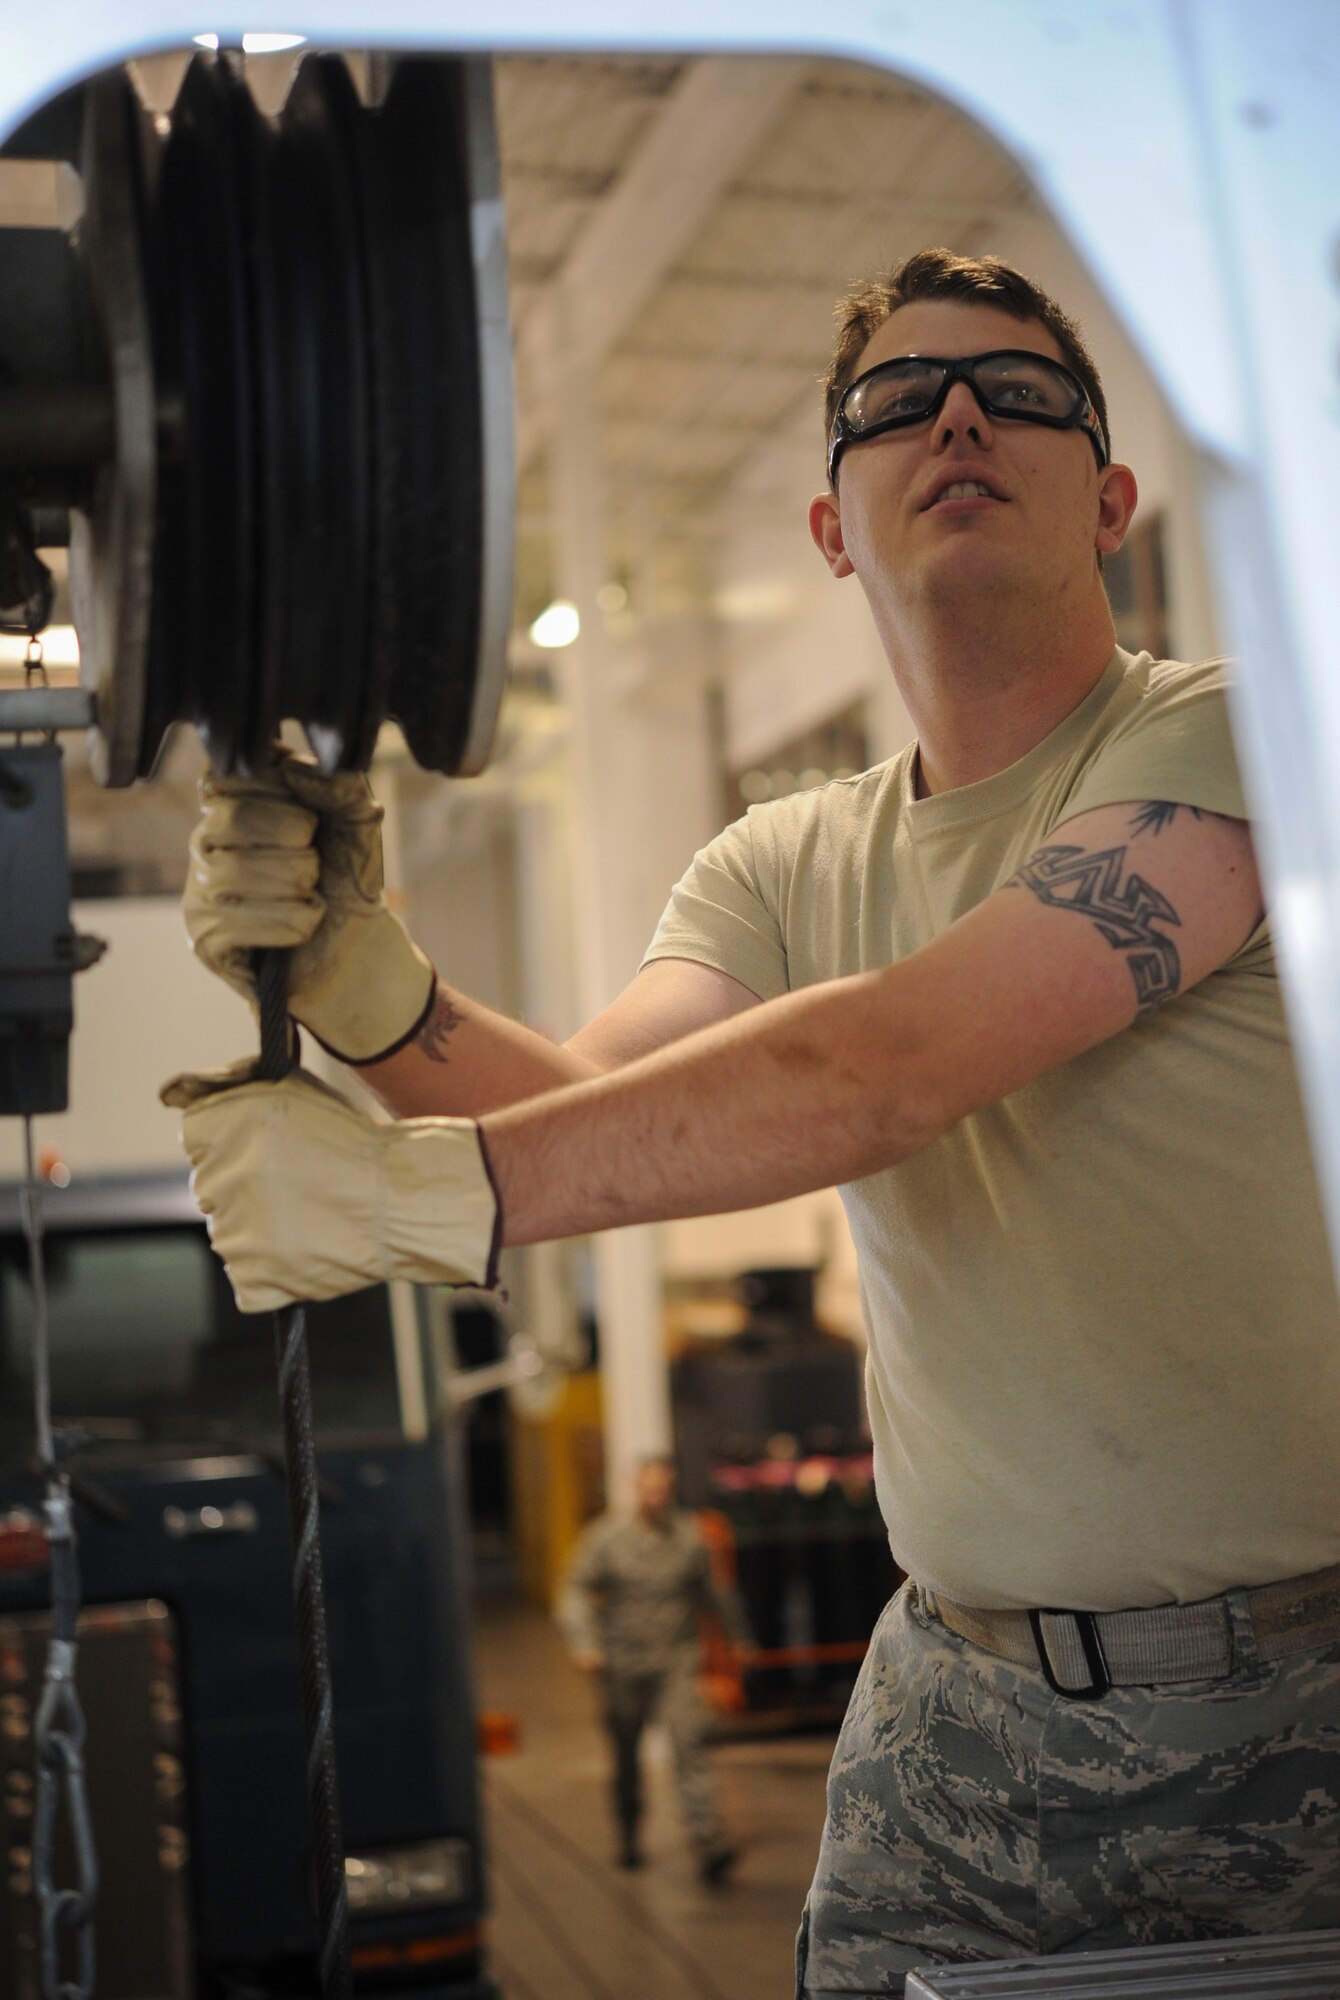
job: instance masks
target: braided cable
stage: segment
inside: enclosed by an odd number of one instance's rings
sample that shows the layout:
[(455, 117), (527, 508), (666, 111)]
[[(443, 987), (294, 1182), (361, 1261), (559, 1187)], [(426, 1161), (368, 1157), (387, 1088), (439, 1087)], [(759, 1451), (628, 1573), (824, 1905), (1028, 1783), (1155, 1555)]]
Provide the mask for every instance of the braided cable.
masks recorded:
[[(87, 1792), (84, 1758), (85, 1724), (75, 1677), (80, 1583), (69, 1479), (59, 1466), (51, 1416), (49, 1312), (44, 1258), (44, 1228), (31, 1116), (23, 1119), (26, 1176), (22, 1201), (33, 1304), (33, 1362), (36, 1438), (45, 1483), (52, 1594), (51, 1630), (41, 1696), (31, 1731), (37, 1764), (31, 1876), (40, 1919), (40, 1977), (43, 2000), (93, 2000), (96, 1962), (93, 1920), (98, 1891), (98, 1860)], [(76, 1884), (60, 1889), (54, 1876), (55, 1831), (63, 1806), (74, 1850)], [(61, 1959), (74, 1958), (73, 1974), (66, 1978)]]
[[(292, 1577), (299, 1646), (310, 1828), (317, 1902), (320, 1983), (324, 2000), (352, 2000), (344, 1846), (334, 1745), (333, 1706), (319, 1528), (319, 1496), (310, 1373), (304, 1307), (294, 1304), (275, 1313), (275, 1332), (293, 1568)], [(257, 954), (256, 978), (260, 1006), (261, 1052), (259, 1075), (265, 1081), (280, 1081), (294, 1066), (286, 1004), (287, 965), (284, 951), (268, 950)]]

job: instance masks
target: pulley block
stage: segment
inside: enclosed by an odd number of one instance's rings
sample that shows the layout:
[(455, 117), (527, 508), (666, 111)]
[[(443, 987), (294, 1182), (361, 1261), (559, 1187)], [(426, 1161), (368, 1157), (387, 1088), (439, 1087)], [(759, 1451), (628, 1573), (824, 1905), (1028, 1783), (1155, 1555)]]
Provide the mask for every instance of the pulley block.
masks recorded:
[(486, 762), (502, 690), (510, 613), (513, 451), (505, 250), (489, 66), (479, 59), (413, 58), (380, 65), (386, 87), (366, 102), (341, 57), (306, 57), (278, 117), (259, 111), (235, 56), (201, 53), (192, 60), (169, 119), (150, 119), (126, 73), (97, 77), (64, 112), (17, 134), (11, 149), (37, 152), (55, 131), (76, 132), (85, 214), (58, 252), (35, 231), (0, 231), (0, 539), (32, 598), (26, 554), (68, 514), (72, 592), (84, 681), (96, 691), (95, 770), (114, 787), (148, 774), (172, 723), (194, 722), (218, 771), (252, 768), (286, 717), (299, 721), (324, 769), (365, 767), (384, 719), (395, 718), (421, 765), (467, 775)]

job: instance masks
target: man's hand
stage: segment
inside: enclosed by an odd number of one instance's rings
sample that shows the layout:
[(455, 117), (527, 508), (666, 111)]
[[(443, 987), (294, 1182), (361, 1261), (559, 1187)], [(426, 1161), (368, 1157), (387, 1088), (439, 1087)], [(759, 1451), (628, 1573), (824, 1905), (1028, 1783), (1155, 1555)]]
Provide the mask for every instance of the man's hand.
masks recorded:
[(584, 1650), (573, 1654), (575, 1663), (583, 1673), (594, 1678), (604, 1672), (606, 1665), (605, 1655), (597, 1651)]
[(299, 1070), (278, 1083), (256, 1082), (251, 1064), (220, 1075), (178, 1077), (162, 1089), (163, 1102), (183, 1111), (183, 1141), (194, 1168), (192, 1187), (243, 1312), (259, 1312), (297, 1301), (325, 1299), (397, 1278), (426, 1283), (493, 1285), (501, 1222), (477, 1127), (471, 1120), (440, 1118), (379, 1125), (322, 1082)]
[(384, 1058), (414, 1034), (433, 1004), (435, 971), (385, 901), (380, 828), (383, 813), (361, 773), (339, 773), (327, 778), (312, 765), (277, 749), (274, 758), (250, 778), (205, 778), (201, 783), (202, 816), (192, 837), (183, 911), (190, 940), (201, 961), (254, 1004), (253, 953), (264, 946), (290, 949), (288, 1009), (333, 1055), (359, 1065)]

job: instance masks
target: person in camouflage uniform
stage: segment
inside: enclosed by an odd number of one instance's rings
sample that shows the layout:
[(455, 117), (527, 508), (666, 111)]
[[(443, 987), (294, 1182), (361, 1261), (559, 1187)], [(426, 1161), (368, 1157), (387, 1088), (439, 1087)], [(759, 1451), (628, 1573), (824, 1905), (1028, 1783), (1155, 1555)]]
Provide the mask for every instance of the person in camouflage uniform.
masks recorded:
[(707, 1718), (698, 1690), (701, 1617), (715, 1614), (736, 1644), (748, 1643), (741, 1608), (733, 1595), (717, 1589), (707, 1548), (691, 1518), (675, 1507), (676, 1475), (670, 1461), (651, 1457), (637, 1468), (634, 1510), (629, 1516), (609, 1511), (584, 1529), (566, 1573), (560, 1600), (560, 1623), (577, 1663), (601, 1684), (604, 1720), (614, 1754), (613, 1791), (621, 1865), (634, 1869), (643, 1863), (638, 1833), (642, 1815), (641, 1738), (648, 1724), (659, 1720), (669, 1735), (682, 1816), (705, 1882), (723, 1883), (737, 1855), (726, 1833), (706, 1752)]

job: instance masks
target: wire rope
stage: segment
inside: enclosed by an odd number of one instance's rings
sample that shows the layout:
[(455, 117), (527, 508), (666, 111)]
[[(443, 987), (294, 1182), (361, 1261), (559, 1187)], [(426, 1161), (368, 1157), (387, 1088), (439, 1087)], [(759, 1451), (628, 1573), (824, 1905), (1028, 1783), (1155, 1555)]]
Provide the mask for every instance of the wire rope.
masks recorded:
[[(334, 1743), (333, 1702), (319, 1528), (319, 1492), (310, 1373), (304, 1307), (294, 1304), (275, 1313), (275, 1337), (293, 1564), (292, 1577), (299, 1650), (310, 1832), (317, 1904), (321, 1990), (325, 2000), (352, 2000), (353, 1990), (349, 1951), (347, 1890), (340, 1802)], [(258, 953), (257, 974), (261, 1035), (260, 1077), (279, 1082), (295, 1066), (286, 1006), (287, 958), (282, 950)]]
[[(32, 1341), (35, 1427), (39, 1465), (45, 1482), (45, 1508), (51, 1567), (51, 1631), (41, 1693), (32, 1731), (37, 1770), (31, 1874), (40, 1925), (39, 1961), (43, 2000), (92, 2000), (95, 1974), (94, 1912), (98, 1886), (98, 1864), (87, 1794), (84, 1761), (85, 1724), (75, 1679), (80, 1584), (69, 1480), (59, 1466), (51, 1412), (50, 1332), (41, 1200), (30, 1117), (24, 1117), (25, 1182), (22, 1193), (23, 1225), (28, 1247), (33, 1313)], [(75, 1884), (58, 1888), (53, 1874), (56, 1827), (63, 1804), (74, 1849)], [(75, 1966), (73, 1977), (62, 1977), (62, 1936), (73, 1939)]]

